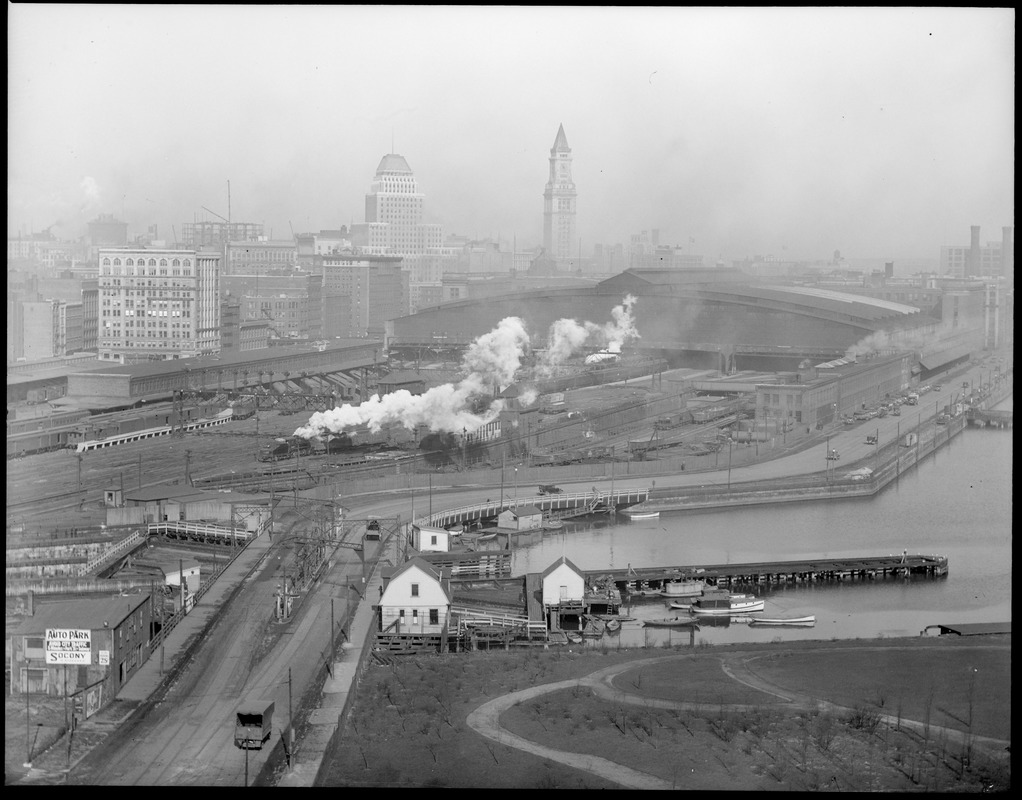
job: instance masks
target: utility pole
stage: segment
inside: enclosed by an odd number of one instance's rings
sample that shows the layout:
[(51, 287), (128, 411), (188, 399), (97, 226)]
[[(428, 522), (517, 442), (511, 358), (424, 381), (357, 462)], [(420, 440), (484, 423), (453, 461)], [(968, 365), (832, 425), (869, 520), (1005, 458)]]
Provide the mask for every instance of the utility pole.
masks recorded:
[(292, 758), (291, 754), (293, 750), (293, 728), (292, 705), (292, 682), (291, 669), (289, 666), (288, 675), (288, 693), (289, 709), (288, 734), (287, 736), (288, 744), (287, 750), (289, 754), (288, 763), (289, 770), (290, 770)]

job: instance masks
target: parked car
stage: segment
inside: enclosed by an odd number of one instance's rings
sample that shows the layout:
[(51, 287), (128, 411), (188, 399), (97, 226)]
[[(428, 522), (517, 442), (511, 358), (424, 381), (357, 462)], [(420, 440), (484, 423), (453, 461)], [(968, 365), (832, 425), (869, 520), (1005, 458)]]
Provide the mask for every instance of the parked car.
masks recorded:
[(840, 457), (836, 449), (831, 449), (826, 456), (827, 460), (838, 460)]

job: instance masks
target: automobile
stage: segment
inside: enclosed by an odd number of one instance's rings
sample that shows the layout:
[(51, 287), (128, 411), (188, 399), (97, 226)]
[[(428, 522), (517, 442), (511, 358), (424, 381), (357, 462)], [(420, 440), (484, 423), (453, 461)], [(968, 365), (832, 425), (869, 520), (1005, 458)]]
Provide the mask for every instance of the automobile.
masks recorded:
[(901, 413), (900, 408), (897, 407), (891, 412), (892, 416), (901, 416)]
[(949, 419), (948, 415), (944, 414), (940, 414), (936, 419), (936, 424), (941, 425), (946, 425)]
[(873, 445), (877, 444), (878, 440), (878, 436), (875, 434), (870, 434), (872, 435), (867, 435), (865, 444), (869, 445)]
[(558, 494), (562, 492), (561, 488), (555, 485), (539, 485), (538, 490), (540, 495), (553, 494)]
[(856, 420), (855, 418), (851, 417), (844, 417), (842, 421), (843, 421), (844, 424), (848, 425), (855, 424)]
[(934, 391), (941, 391), (943, 387), (942, 388), (942, 384), (936, 384), (932, 387)]
[(832, 449), (827, 453), (826, 460), (838, 460), (840, 457), (836, 449)]

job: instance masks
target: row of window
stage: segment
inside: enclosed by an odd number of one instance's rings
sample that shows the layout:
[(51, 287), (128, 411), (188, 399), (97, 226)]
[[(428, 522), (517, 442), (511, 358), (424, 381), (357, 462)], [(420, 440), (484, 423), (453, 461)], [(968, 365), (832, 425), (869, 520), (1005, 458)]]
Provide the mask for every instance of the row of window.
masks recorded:
[[(158, 260), (154, 258), (149, 258), (147, 263), (146, 258), (139, 258), (137, 262), (138, 266), (164, 267), (171, 266), (178, 267), (182, 266), (191, 267), (191, 260), (187, 258), (183, 260), (176, 258), (172, 259), (169, 263), (165, 257)], [(119, 266), (123, 263), (120, 257), (116, 257), (112, 260), (108, 257), (104, 257), (101, 265), (108, 266)], [(126, 258), (123, 262), (125, 266), (135, 266), (136, 262), (131, 258)]]
[[(429, 625), (439, 625), (439, 609), (429, 609)], [(418, 623), (418, 610), (414, 609), (412, 611), (412, 624), (414, 625)], [(399, 609), (399, 619), (403, 624), (405, 620), (405, 609)]]

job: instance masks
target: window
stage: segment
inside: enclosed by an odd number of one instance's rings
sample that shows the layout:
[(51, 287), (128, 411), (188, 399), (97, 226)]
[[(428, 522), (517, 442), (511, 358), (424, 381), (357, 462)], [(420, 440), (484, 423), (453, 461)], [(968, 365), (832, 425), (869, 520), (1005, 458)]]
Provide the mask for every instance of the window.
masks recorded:
[(403, 623), (405, 615), (405, 610), (400, 608), (399, 613), (399, 618)]
[(43, 637), (25, 637), (24, 642), (24, 657), (27, 659), (41, 659), (45, 657), (44, 645), (44, 641)]
[(419, 597), (419, 584), (413, 583), (411, 586), (411, 597)]
[(437, 545), (437, 535), (433, 534), (435, 535), (431, 535), (431, 545)]
[(438, 609), (429, 609), (429, 625), (439, 625), (439, 614)]
[(413, 624), (418, 622), (418, 611), (417, 609), (413, 609), (412, 614), (412, 618)]

